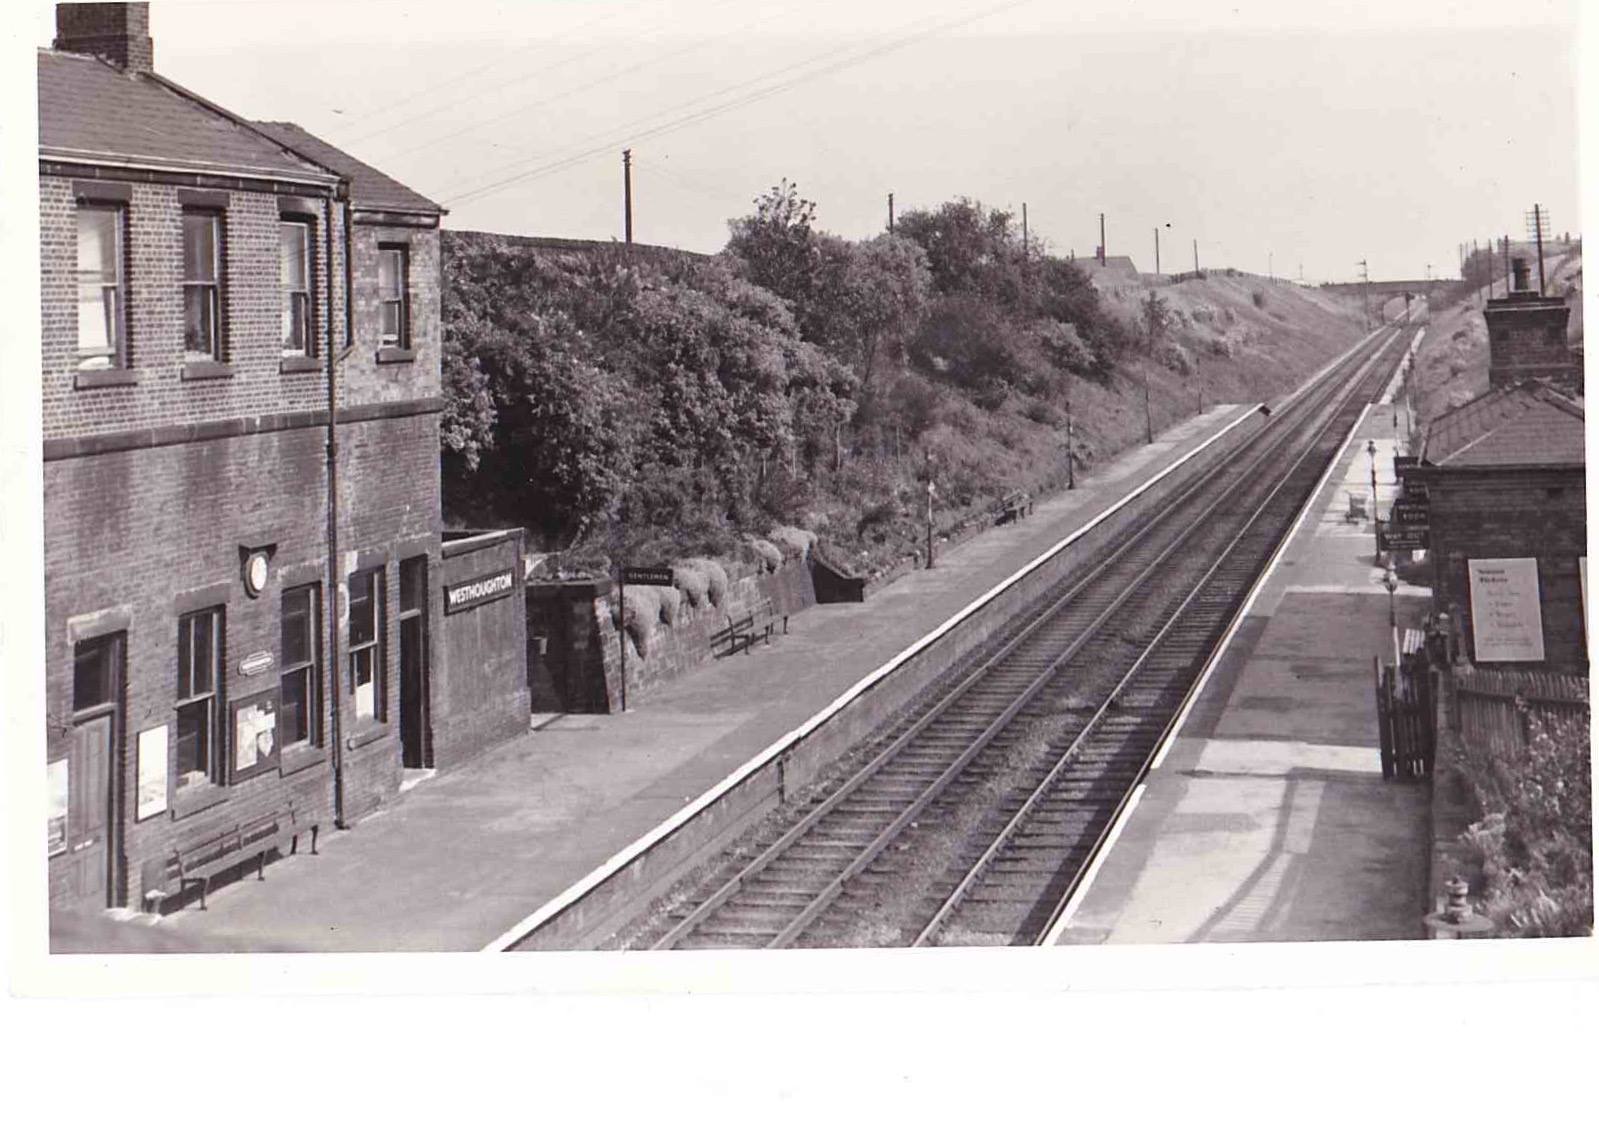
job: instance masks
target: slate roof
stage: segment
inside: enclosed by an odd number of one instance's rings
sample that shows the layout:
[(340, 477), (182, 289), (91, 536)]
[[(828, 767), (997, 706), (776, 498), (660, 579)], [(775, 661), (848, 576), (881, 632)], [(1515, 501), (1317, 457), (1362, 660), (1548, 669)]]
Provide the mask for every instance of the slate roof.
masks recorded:
[(1423, 451), (1423, 462), (1445, 467), (1524, 466), (1580, 466), (1585, 464), (1585, 427), (1583, 406), (1539, 381), (1534, 380), (1492, 390), (1440, 416), (1428, 426)]
[(315, 136), (293, 122), (253, 122), (256, 127), (321, 164), (342, 174), (350, 180), (352, 200), (356, 207), (378, 210), (441, 214), (445, 211), (442, 207), (385, 174)]
[(286, 151), (280, 144), (214, 106), (154, 75), (122, 70), (95, 57), (42, 49), (38, 55), (39, 140), (41, 156), (90, 162), (97, 160), (155, 164), (198, 171), (326, 183), (334, 179), (327, 168)]

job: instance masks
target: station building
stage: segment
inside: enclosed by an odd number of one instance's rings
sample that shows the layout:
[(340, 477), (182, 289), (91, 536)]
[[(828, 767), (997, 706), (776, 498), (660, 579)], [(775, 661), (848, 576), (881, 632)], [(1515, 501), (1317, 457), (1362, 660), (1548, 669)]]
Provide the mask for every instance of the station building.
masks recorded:
[(1587, 660), (1585, 428), (1583, 406), (1542, 380), (1528, 379), (1517, 384), (1502, 385), (1434, 419), (1425, 430), (1416, 465), (1401, 469), (1403, 498), (1425, 509), (1429, 528), (1434, 608), (1457, 626), (1466, 657), (1481, 666), (1528, 667), (1586, 673)]
[[(52, 907), (138, 907), (170, 896), (173, 852), (218, 833), (292, 813), (295, 826), (351, 824), (397, 794), (407, 773), (432, 767), (439, 624), (448, 615), (439, 498), (441, 207), (291, 124), (248, 122), (155, 73), (146, 3), (58, 5), (56, 41), (38, 56), (49, 888)], [(491, 587), (517, 625), (522, 624), (520, 539), (484, 548), (519, 584)]]

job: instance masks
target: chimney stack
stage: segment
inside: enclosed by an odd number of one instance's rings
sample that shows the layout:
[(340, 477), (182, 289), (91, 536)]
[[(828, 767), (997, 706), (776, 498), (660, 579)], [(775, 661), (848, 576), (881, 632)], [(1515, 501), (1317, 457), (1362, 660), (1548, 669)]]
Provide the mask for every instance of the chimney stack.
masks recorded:
[(127, 71), (146, 72), (153, 70), (153, 43), (150, 33), (148, 2), (132, 3), (57, 3), (56, 8), (56, 37), (52, 46), (58, 51), (96, 55)]
[(1517, 256), (1512, 258), (1513, 290), (1517, 292), (1524, 292), (1530, 290), (1530, 282), (1529, 277), (1530, 271), (1528, 261), (1523, 257)]

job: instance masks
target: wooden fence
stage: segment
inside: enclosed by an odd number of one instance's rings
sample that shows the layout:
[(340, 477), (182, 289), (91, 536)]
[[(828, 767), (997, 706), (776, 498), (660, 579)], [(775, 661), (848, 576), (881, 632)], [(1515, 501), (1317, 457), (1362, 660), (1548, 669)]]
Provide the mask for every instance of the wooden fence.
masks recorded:
[(1536, 714), (1552, 725), (1586, 722), (1589, 710), (1589, 681), (1583, 677), (1553, 673), (1522, 673), (1475, 670), (1457, 673), (1455, 681), (1457, 725), (1464, 739), (1471, 745), (1499, 757), (1512, 757), (1527, 750), (1532, 719)]

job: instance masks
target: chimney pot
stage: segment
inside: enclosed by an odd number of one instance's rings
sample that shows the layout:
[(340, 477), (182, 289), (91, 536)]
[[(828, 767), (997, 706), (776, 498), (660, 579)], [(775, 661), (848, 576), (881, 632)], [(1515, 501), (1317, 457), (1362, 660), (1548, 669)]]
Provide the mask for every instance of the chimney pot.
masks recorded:
[(150, 33), (148, 2), (132, 3), (57, 3), (56, 8), (56, 35), (53, 45), (54, 49), (67, 52), (96, 55), (129, 72), (148, 72), (153, 70), (153, 43)]
[(1523, 256), (1512, 257), (1513, 290), (1520, 292), (1530, 290), (1529, 276), (1530, 272), (1528, 262)]

